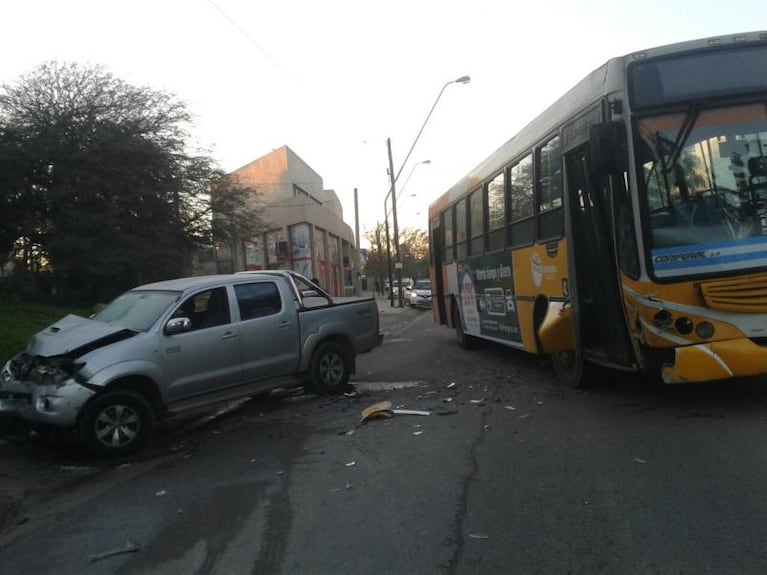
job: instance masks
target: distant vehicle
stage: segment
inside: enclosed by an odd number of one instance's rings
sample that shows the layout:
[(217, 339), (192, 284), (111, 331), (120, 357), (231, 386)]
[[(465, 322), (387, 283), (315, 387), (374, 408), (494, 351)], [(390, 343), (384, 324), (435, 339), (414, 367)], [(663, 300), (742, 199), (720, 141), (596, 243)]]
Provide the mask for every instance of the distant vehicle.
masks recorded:
[(432, 303), (431, 288), (431, 281), (427, 279), (423, 280), (417, 280), (410, 292), (409, 297), (409, 304), (414, 307), (430, 308)]
[[(405, 299), (409, 298), (409, 294), (413, 284), (413, 280), (408, 278), (404, 278), (402, 283), (404, 287), (403, 296)], [(398, 298), (399, 296), (399, 280), (393, 280), (392, 295), (393, 297)]]
[(149, 440), (156, 418), (240, 397), (256, 395), (280, 386), (306, 383), (323, 392), (341, 393), (355, 369), (355, 355), (367, 352), (380, 343), (378, 310), (374, 298), (333, 298), (301, 275), (288, 271), (265, 271), (226, 275), (184, 278), (145, 285), (126, 292), (89, 319), (70, 314), (32, 337), (25, 350), (7, 362), (0, 374), (0, 419), (20, 419), (30, 425), (77, 429), (84, 444), (95, 454), (114, 456), (135, 452)]

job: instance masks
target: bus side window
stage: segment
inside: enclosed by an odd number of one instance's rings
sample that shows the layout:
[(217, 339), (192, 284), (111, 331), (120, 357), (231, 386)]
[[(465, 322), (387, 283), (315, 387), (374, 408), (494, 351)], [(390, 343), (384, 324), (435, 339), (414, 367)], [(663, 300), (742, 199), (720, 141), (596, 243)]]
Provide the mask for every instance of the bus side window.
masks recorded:
[(508, 244), (512, 247), (530, 244), (533, 240), (533, 165), (532, 154), (529, 154), (509, 169), (510, 189), (510, 207), (508, 217)]

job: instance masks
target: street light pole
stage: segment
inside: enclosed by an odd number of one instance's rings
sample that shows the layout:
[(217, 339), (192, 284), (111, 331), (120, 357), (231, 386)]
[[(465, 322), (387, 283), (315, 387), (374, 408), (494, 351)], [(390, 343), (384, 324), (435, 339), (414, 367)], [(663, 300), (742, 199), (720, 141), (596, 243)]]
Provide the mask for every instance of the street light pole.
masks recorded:
[(414, 149), (422, 133), (432, 114), (444, 91), (449, 84), (460, 83), (465, 84), (470, 82), (470, 76), (465, 75), (453, 80), (449, 81), (444, 84), (430, 110), (417, 135), (410, 148), (394, 180), (396, 182)]
[[(401, 267), (397, 216), (396, 205), (397, 196), (396, 191), (396, 182), (410, 157), (421, 135), (444, 91), (448, 85), (455, 83), (467, 84), (470, 80), (469, 75), (465, 75), (453, 80), (446, 82), (442, 87), (427, 116), (420, 129), (396, 175), (394, 173), (390, 138), (387, 139), (387, 144), (389, 164), (389, 171), (391, 186), (389, 193), (386, 198), (384, 204), (388, 232), (388, 212), (386, 205), (389, 194), (392, 198), (393, 228), (395, 249), (396, 265), (398, 273), (398, 293), (399, 307), (403, 306), (403, 292)], [(393, 307), (393, 299), (392, 292), (393, 286), (391, 280), (391, 266), (389, 262), (390, 288), (390, 303)], [(388, 246), (388, 236), (387, 238), (387, 248)]]

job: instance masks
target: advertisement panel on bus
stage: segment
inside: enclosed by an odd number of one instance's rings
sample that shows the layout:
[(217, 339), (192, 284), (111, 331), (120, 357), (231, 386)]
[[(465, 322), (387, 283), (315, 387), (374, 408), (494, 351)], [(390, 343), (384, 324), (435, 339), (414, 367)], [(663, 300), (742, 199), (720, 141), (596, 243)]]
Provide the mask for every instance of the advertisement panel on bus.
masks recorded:
[(461, 311), (466, 333), (470, 335), (483, 336), (521, 343), (521, 335), (516, 307), (513, 274), (508, 253), (499, 255), (488, 255), (474, 259), (469, 263), (460, 264), (456, 266)]

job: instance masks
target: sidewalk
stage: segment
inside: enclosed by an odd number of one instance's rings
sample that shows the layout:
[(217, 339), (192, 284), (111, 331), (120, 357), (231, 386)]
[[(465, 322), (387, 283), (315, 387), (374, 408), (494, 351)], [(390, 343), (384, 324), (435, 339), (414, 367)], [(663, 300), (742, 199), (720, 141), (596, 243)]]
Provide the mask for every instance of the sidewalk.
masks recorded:
[(379, 314), (384, 315), (401, 313), (410, 309), (410, 307), (407, 302), (403, 299), (403, 306), (399, 308), (398, 300), (394, 298), (394, 306), (391, 305), (388, 295), (373, 294), (372, 292), (365, 293), (370, 297), (375, 297), (379, 310)]

